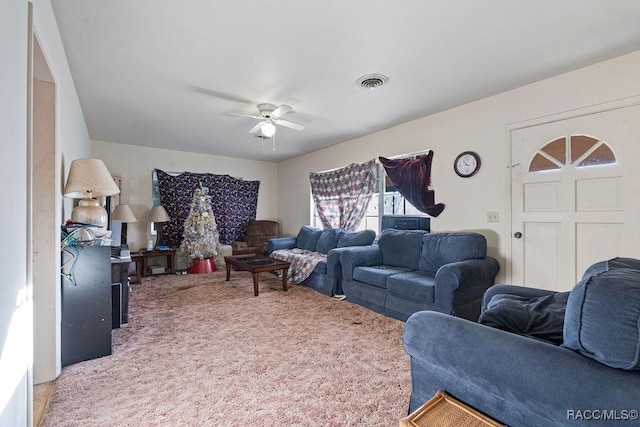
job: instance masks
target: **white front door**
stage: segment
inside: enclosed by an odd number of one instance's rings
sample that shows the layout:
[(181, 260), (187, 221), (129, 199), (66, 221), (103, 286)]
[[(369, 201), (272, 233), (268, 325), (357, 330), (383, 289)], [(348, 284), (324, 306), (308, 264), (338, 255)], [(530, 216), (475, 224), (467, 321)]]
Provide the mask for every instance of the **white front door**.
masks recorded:
[(640, 106), (635, 105), (511, 130), (512, 236), (512, 283), (559, 291), (570, 290), (580, 278), (587, 267), (598, 261), (620, 256), (640, 258)]

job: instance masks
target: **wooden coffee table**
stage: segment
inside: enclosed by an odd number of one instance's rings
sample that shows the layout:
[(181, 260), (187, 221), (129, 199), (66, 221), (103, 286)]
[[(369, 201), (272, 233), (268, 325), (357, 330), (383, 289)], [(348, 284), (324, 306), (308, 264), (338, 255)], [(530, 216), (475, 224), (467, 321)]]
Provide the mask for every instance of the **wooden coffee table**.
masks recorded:
[(224, 257), (226, 265), (226, 281), (230, 281), (231, 267), (233, 266), (238, 270), (251, 272), (253, 276), (254, 292), (255, 297), (259, 295), (258, 278), (260, 272), (270, 272), (282, 270), (282, 284), (284, 292), (288, 290), (287, 283), (287, 276), (290, 263), (265, 256), (249, 254), (246, 255), (228, 256)]

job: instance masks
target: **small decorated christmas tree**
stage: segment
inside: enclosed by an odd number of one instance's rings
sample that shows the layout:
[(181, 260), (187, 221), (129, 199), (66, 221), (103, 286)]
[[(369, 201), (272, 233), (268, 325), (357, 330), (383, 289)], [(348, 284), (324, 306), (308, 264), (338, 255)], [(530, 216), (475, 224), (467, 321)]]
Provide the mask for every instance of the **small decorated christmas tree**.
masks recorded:
[(195, 190), (192, 201), (189, 214), (184, 224), (183, 240), (177, 252), (178, 262), (182, 265), (191, 266), (196, 260), (211, 259), (215, 260), (220, 252), (219, 235), (217, 226), (211, 205), (211, 198), (206, 187), (201, 187)]

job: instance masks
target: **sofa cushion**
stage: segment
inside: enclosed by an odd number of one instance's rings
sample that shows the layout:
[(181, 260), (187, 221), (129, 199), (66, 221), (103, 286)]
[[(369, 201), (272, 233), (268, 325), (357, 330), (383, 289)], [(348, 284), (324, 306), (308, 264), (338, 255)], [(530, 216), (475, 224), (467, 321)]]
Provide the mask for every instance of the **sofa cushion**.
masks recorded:
[(547, 341), (560, 346), (563, 342), (563, 332), (565, 311), (569, 292), (561, 292), (537, 297), (527, 297), (510, 294), (495, 294), (488, 303), (486, 309), (480, 316), (478, 322), (482, 324), (506, 331)]
[(300, 230), (297, 237), (297, 247), (301, 249), (312, 251), (316, 250), (317, 243), (323, 231), (312, 227), (304, 225)]
[(392, 275), (405, 272), (411, 271), (410, 269), (399, 267), (383, 265), (376, 265), (378, 266), (356, 267), (353, 272), (353, 279), (356, 281), (362, 282), (370, 285), (386, 289), (387, 285), (387, 278)]
[(394, 266), (408, 268), (412, 270), (417, 270), (422, 246), (422, 242), (423, 236), (429, 234), (425, 231), (417, 230), (406, 230), (384, 229), (381, 233), (378, 243), (382, 255), (383, 263), (388, 266)]
[(605, 272), (595, 273), (579, 282), (570, 293), (566, 309), (564, 328), (564, 342), (563, 346), (577, 351), (610, 367), (632, 370), (640, 370), (640, 270), (630, 268), (618, 267), (614, 261)]
[(330, 230), (324, 230), (320, 233), (315, 250), (317, 252), (324, 253), (328, 253), (332, 249), (336, 248), (340, 235), (343, 231), (336, 229)]
[(486, 257), (487, 246), (485, 237), (479, 233), (465, 232), (455, 232), (451, 233), (432, 233), (423, 235), (422, 248), (419, 259), (419, 270), (436, 273), (441, 266), (449, 263), (472, 259), (481, 259)]
[(433, 303), (435, 300), (435, 279), (433, 275), (427, 272), (419, 271), (411, 271), (392, 275), (387, 280), (387, 292), (402, 296), (410, 300), (418, 302)]
[(364, 230), (357, 232), (343, 232), (341, 233), (336, 247), (364, 246), (371, 245), (375, 239), (376, 235), (375, 231), (371, 230)]

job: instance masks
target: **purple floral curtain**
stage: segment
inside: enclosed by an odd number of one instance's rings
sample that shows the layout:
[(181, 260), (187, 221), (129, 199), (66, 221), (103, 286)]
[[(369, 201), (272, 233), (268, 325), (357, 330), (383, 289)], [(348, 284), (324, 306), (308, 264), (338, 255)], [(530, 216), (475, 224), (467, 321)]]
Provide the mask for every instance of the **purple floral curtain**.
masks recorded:
[(341, 229), (347, 231), (354, 231), (362, 220), (376, 187), (375, 159), (362, 164), (352, 164), (343, 168), (327, 172), (310, 174), (311, 188), (314, 202), (324, 229)]
[(422, 212), (426, 213), (433, 217), (437, 217), (444, 209), (445, 205), (441, 203), (435, 204), (435, 192), (430, 189), (430, 182), (431, 166), (433, 153), (430, 149), (427, 154), (414, 158), (388, 159), (383, 157), (379, 157), (380, 162), (382, 163), (389, 178), (397, 190), (403, 196), (415, 207)]
[(184, 223), (189, 213), (194, 191), (201, 186), (208, 188), (211, 199), (212, 208), (218, 228), (220, 243), (229, 244), (233, 241), (242, 240), (244, 231), (249, 222), (256, 219), (257, 202), (260, 181), (246, 181), (234, 178), (228, 175), (218, 175), (206, 173), (192, 173), (186, 172), (176, 176), (172, 176), (161, 170), (155, 169), (157, 175), (160, 201), (172, 220), (164, 225), (162, 246), (179, 247), (182, 241)]

